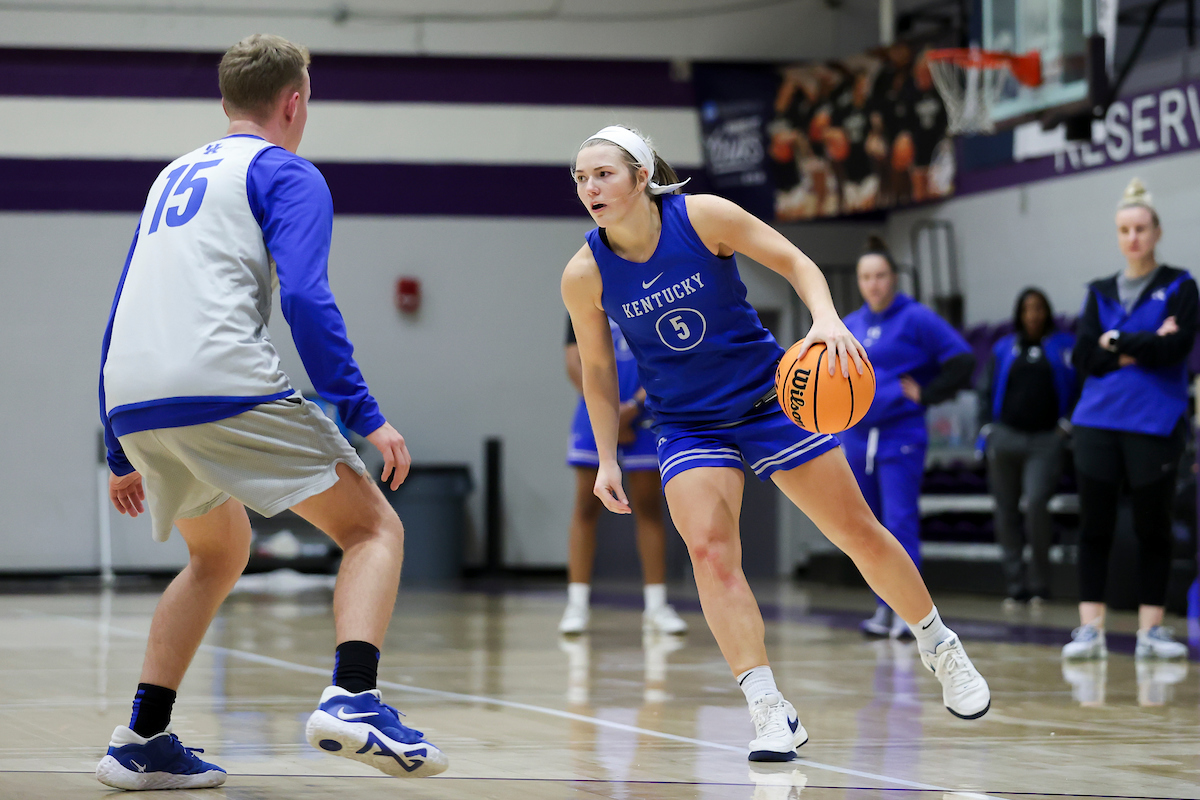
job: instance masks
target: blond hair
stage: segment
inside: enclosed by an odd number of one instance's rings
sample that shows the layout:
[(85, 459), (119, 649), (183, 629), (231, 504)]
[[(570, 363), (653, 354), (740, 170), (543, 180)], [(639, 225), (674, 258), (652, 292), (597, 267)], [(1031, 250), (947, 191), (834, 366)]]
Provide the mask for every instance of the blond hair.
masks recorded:
[(220, 90), (227, 106), (232, 112), (253, 116), (262, 116), (268, 113), (272, 104), (285, 89), (299, 90), (302, 85), (305, 71), (311, 60), (308, 49), (276, 35), (254, 34), (243, 39), (229, 49), (222, 58), (218, 69)]
[(1140, 178), (1134, 177), (1128, 184), (1118, 205), (1118, 211), (1138, 207), (1146, 209), (1150, 214), (1155, 227), (1160, 227), (1159, 217), (1152, 203), (1152, 196)]

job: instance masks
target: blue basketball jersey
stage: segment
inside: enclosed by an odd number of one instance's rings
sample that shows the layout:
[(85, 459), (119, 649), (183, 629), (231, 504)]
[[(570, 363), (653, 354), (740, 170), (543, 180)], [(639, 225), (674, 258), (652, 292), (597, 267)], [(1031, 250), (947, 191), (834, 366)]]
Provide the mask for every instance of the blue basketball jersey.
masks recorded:
[(647, 405), (659, 422), (717, 422), (740, 418), (773, 387), (775, 368), (783, 350), (761, 323), (755, 310), (746, 300), (747, 291), (738, 272), (734, 257), (721, 258), (708, 251), (689, 221), (684, 195), (663, 195), (662, 200), (662, 228), (657, 248), (647, 263), (633, 263), (618, 256), (606, 245), (597, 228), (585, 236), (598, 265), (603, 285), (602, 305), (610, 318), (617, 323), (636, 360), (641, 384), (647, 392)]

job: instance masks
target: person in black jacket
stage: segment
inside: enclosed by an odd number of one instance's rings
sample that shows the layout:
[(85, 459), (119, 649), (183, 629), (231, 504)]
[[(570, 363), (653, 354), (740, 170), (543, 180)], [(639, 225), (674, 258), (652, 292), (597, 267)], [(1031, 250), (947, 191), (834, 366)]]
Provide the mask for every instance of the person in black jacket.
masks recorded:
[[(1004, 606), (1009, 609), (1024, 601), (1036, 605), (1049, 596), (1050, 563), (1049, 554), (1053, 533), (1048, 505), (1061, 474), (1065, 440), (1070, 426), (1068, 418), (1076, 396), (1076, 373), (1071, 361), (1074, 337), (1056, 327), (1050, 302), (1041, 289), (1027, 288), (1018, 296), (1014, 312), (1014, 332), (1000, 339), (993, 348), (980, 403), (980, 416), (988, 461), (988, 480), (996, 503), (995, 532), (1002, 549), (1007, 595)], [(1022, 553), (1027, 540), (1033, 558), (1026, 572)], [(1019, 504), (1023, 493), (1027, 503), (1023, 532)]]
[(1187, 360), (1197, 332), (1198, 286), (1187, 271), (1158, 263), (1154, 251), (1162, 233), (1158, 216), (1141, 181), (1134, 179), (1127, 189), (1116, 216), (1119, 244), (1128, 266), (1122, 273), (1090, 283), (1078, 330), (1073, 362), (1086, 378), (1073, 417), (1076, 467), (1081, 507), (1079, 558), (1081, 624), (1063, 650), (1064, 658), (1105, 658), (1105, 584), (1121, 487), (1129, 487), (1139, 552), (1138, 563), (1139, 627), (1135, 654), (1139, 658), (1180, 658), (1188, 652), (1162, 624), (1170, 559), (1170, 516), (1177, 467), (1185, 443), (1188, 396)]

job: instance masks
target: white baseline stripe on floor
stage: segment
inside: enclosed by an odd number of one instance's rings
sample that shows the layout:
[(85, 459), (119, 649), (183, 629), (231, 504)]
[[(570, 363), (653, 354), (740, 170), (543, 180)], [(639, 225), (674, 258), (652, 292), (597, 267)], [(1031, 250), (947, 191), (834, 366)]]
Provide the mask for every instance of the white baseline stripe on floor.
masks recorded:
[[(682, 736), (546, 707), (489, 697), (427, 688), (381, 680), (377, 684), (382, 688), (476, 704), (484, 704), (519, 710), (591, 724), (600, 727), (666, 740), (737, 753), (744, 757), (747, 753), (746, 748)], [(952, 793), (957, 797), (973, 800), (1004, 800), (994, 796), (916, 782), (884, 775), (826, 764), (801, 757), (797, 765), (891, 784), (907, 788)], [(200, 650), (300, 673), (318, 675), (328, 679), (332, 673), (330, 669), (301, 664), (245, 651), (215, 645), (201, 644)], [(101, 626), (98, 622), (81, 618), (26, 611), (29, 615), (52, 619), (57, 619), (93, 628)], [(108, 633), (128, 638), (145, 639), (145, 634), (109, 626)]]
[[(369, 163), (428, 163), (561, 166), (568, 187), (570, 161), (583, 139), (601, 128), (617, 122), (632, 125), (652, 136), (659, 153), (674, 166), (697, 167), (703, 163), (698, 115), (695, 109), (435, 103), (374, 103), (313, 100), (299, 155), (314, 161)], [(218, 100), (197, 99), (58, 98), (0, 97), (0, 158), (171, 160), (223, 135), (228, 123)]]

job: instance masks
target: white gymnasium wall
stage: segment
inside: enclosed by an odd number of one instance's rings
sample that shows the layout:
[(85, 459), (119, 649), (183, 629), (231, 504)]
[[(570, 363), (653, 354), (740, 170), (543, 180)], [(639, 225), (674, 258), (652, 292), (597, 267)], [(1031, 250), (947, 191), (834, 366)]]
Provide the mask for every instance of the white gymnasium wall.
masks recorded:
[(1191, 270), (1200, 278), (1200, 224), (1196, 223), (1200, 200), (1200, 153), (1192, 152), (964, 197), (933, 206), (893, 213), (887, 224), (889, 242), (900, 261), (909, 261), (909, 233), (914, 223), (924, 219), (943, 219), (954, 223), (968, 324), (1009, 319), (1018, 291), (1029, 285), (1044, 288), (1058, 312), (1077, 313), (1083, 302), (1085, 284), (1096, 277), (1113, 274), (1125, 267), (1117, 246), (1114, 219), (1116, 206), (1128, 181), (1136, 175), (1148, 185), (1161, 218), (1164, 234), (1158, 250), (1160, 261)]
[[(565, 314), (557, 287), (561, 267), (582, 241), (588, 221), (437, 218), (340, 217), (336, 220), (330, 274), (360, 364), (387, 417), (406, 437), (417, 463), (468, 463), (477, 481), (482, 477), (482, 439), (496, 434), (505, 440), (506, 561), (512, 566), (560, 566), (565, 563), (572, 480), (563, 464), (566, 436), (575, 398), (562, 367)], [(7, 423), (0, 428), (0, 501), (6, 510), (0, 530), (0, 571), (88, 570), (98, 565), (95, 466), (98, 423), (96, 389), (100, 339), (122, 261), (136, 221), (132, 214), (0, 214), (0, 273), (5, 276), (6, 313), (0, 316), (0, 372), (11, 380), (0, 399), (0, 412)], [(866, 230), (862, 225), (831, 224), (788, 228), (786, 234), (819, 261), (846, 263), (856, 252)], [(783, 313), (784, 330), (794, 330), (788, 286), (781, 278), (755, 263), (742, 262), (751, 302)], [(122, 564), (153, 565), (165, 559), (141, 522), (130, 524), (114, 516)], [(421, 278), (425, 304), (414, 318), (403, 317), (392, 305), (392, 284), (401, 273)], [(279, 311), (271, 330), (298, 388), (310, 389)], [(785, 533), (786, 554), (808, 552), (801, 533)], [(481, 492), (471, 498), (471, 517), (477, 533), (482, 519)], [(785, 518), (785, 532), (801, 524)], [(169, 556), (181, 555), (176, 541)]]
[[(575, 401), (561, 359), (564, 313), (557, 288), (560, 267), (581, 242), (587, 219), (338, 217), (330, 273), (362, 367), (385, 412), (407, 438), (417, 462), (467, 462), (480, 480), (483, 437), (501, 435), (506, 445), (507, 562), (515, 566), (562, 566), (572, 480), (562, 464), (568, 419)], [(349, 19), (334, 21), (328, 2), (247, 0), (237, 17), (222, 16), (215, 2), (122, 4), (105, 0), (80, 0), (71, 12), (36, 7), (0, 8), (0, 47), (215, 50), (253, 31), (272, 30), (308, 44), (314, 52), (596, 58), (659, 58), (684, 59), (781, 60), (843, 56), (874, 44), (878, 24), (873, 0), (848, 0), (836, 11), (823, 0), (798, 0), (714, 15), (703, 13), (726, 0), (666, 0), (655, 12), (682, 12), (682, 18), (630, 19), (647, 9), (636, 0), (567, 0), (559, 17), (515, 22), (451, 19), (445, 16), (548, 9), (545, 0), (388, 0), (349, 0)], [(6, 456), (0, 464), (0, 572), (91, 570), (98, 566), (96, 452), (99, 341), (135, 220), (131, 213), (0, 213), (0, 273), (4, 280), (5, 313), (0, 316), (0, 371), (7, 379), (0, 400), (0, 451)], [(0, 141), (7, 156), (80, 157), (78, 136), (67, 149), (52, 147), (86, 115), (88, 99), (6, 99), (7, 118), (27, 121), (19, 128), (0, 129)], [(820, 262), (851, 262), (862, 238), (861, 226), (831, 223), (784, 231)], [(112, 515), (119, 564), (151, 566), (180, 562), (178, 536), (165, 548), (150, 543), (146, 523)], [(764, 268), (746, 263), (742, 269), (754, 304), (783, 312), (785, 330), (795, 330), (787, 284)], [(402, 319), (390, 303), (393, 281), (403, 273), (424, 282), (425, 304), (417, 319)], [(306, 384), (281, 317), (271, 326), (296, 383)], [(661, 125), (652, 125), (668, 157), (687, 163), (692, 141), (673, 148)], [(784, 534), (784, 553), (804, 553), (803, 534)], [(470, 511), (475, 528), (481, 524), (481, 494), (474, 493)], [(190, 114), (192, 101), (164, 101)], [(352, 103), (330, 111), (361, 113)]]

